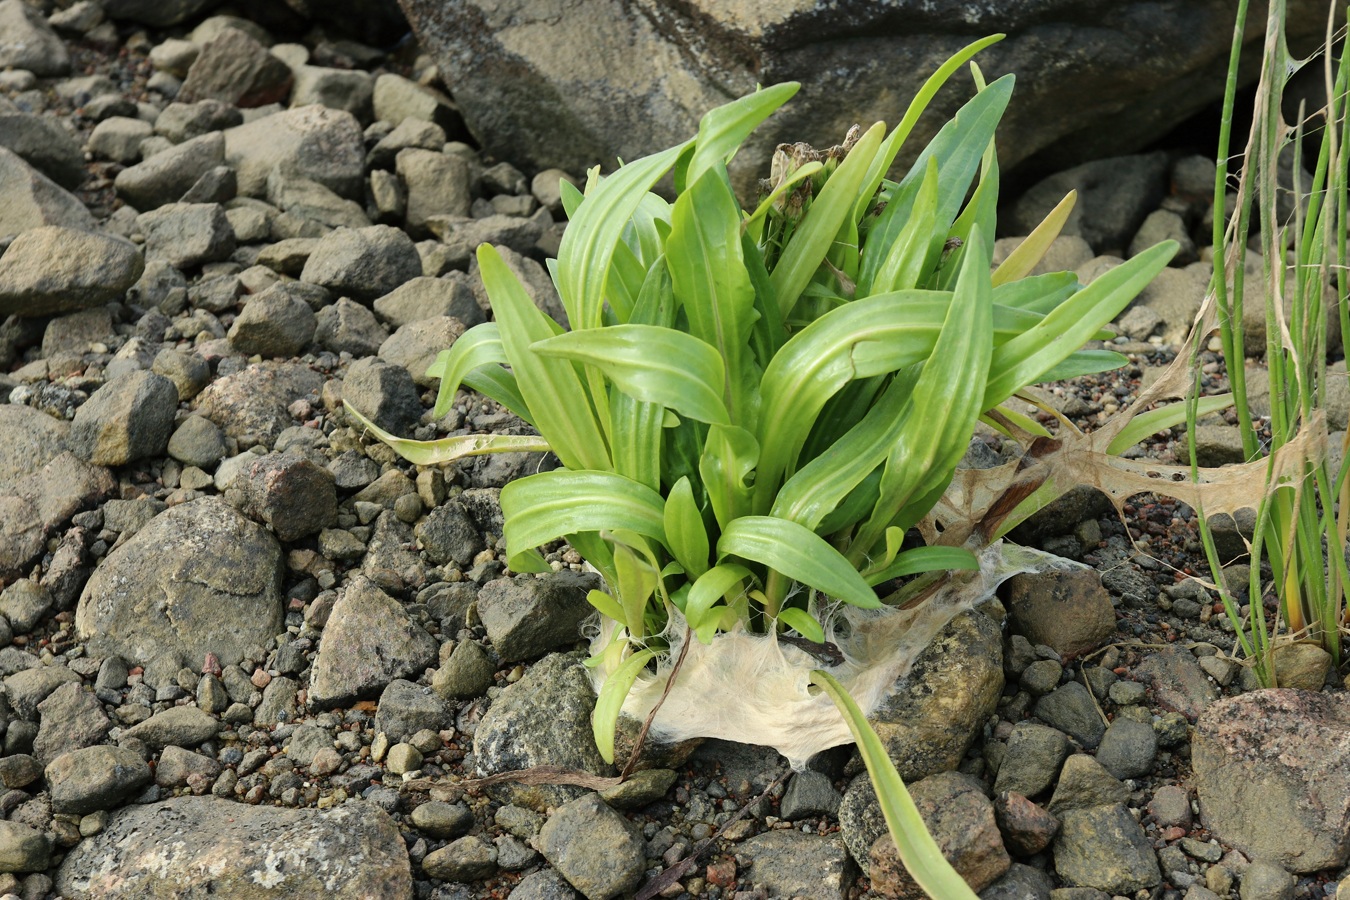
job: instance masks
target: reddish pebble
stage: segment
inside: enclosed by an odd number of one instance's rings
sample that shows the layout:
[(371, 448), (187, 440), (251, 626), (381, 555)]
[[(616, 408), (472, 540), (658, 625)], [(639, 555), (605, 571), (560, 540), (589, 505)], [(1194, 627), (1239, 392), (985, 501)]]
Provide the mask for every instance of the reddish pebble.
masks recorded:
[(262, 667), (254, 670), (250, 680), (254, 686), (260, 689), (264, 688), (271, 682), (271, 677)]
[(222, 673), (222, 667), (217, 656), (209, 651), (205, 656), (201, 674), (210, 674), (219, 677)]
[(1179, 840), (1187, 834), (1186, 830), (1177, 826), (1172, 826), (1160, 831), (1160, 837), (1165, 841), (1170, 842)]
[(734, 858), (724, 856), (707, 866), (706, 880), (711, 884), (724, 888), (731, 888), (736, 882), (736, 864)]

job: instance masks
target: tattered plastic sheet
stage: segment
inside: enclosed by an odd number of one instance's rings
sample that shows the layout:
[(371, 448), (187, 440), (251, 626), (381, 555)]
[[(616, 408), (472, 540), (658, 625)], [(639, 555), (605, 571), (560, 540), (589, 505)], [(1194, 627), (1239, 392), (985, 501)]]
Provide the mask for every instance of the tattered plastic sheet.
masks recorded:
[[(702, 737), (773, 747), (800, 770), (815, 753), (854, 741), (837, 707), (824, 693), (810, 688), (811, 671), (824, 668), (839, 680), (864, 712), (870, 714), (895, 692), (908, 689), (904, 679), (920, 654), (952, 618), (992, 597), (999, 585), (1016, 574), (1080, 568), (1079, 564), (1042, 552), (998, 541), (979, 553), (979, 570), (957, 573), (915, 609), (862, 610), (839, 603), (825, 619), (826, 636), (841, 651), (845, 661), (830, 668), (800, 647), (740, 628), (715, 635), (708, 645), (692, 639), (669, 693), (654, 719), (649, 738), (670, 743)], [(656, 671), (640, 674), (623, 707), (623, 713), (643, 722), (664, 692), (687, 633), (683, 617), (672, 607), (665, 636), (671, 645)], [(608, 646), (619, 624), (605, 618), (591, 639), (596, 653)], [(608, 673), (598, 667), (590, 672), (597, 691)]]

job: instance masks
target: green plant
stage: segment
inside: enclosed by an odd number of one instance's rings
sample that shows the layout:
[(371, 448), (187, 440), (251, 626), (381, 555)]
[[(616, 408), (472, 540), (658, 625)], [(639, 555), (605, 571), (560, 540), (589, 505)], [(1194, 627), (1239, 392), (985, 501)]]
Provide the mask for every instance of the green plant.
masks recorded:
[[(986, 538), (910, 547), (906, 542), (944, 496), (980, 418), (1019, 435), (1046, 433), (1007, 404), (1033, 383), (1115, 368), (1125, 359), (1107, 350), (1085, 349), (1170, 259), (1176, 245), (1155, 246), (1082, 288), (1071, 273), (1028, 276), (1067, 215), (1072, 196), (995, 272), (990, 265), (999, 184), (993, 134), (1013, 89), (1011, 74), (986, 85), (972, 65), (977, 91), (896, 183), (885, 177), (914, 124), (942, 83), (998, 36), (972, 43), (934, 73), (893, 132), (879, 123), (827, 151), (780, 146), (762, 200), (747, 214), (732, 190), (725, 164), (751, 131), (793, 95), (795, 83), (769, 87), (706, 114), (693, 140), (636, 161), (563, 196), (570, 221), (551, 272), (573, 330), (566, 332), (536, 308), (494, 249), (483, 245), (477, 255), (496, 320), (466, 332), (430, 369), (442, 379), (435, 415), (444, 415), (461, 384), (492, 397), (535, 427), (563, 467), (514, 481), (501, 491), (510, 568), (521, 573), (551, 568), (537, 548), (564, 538), (603, 576), (607, 589), (589, 595), (603, 622), (590, 663), (602, 682), (594, 716), (596, 745), (610, 761), (620, 712), (645, 713), (634, 683), (656, 689), (674, 674), (669, 651), (678, 643), (708, 657), (778, 651), (781, 634), (794, 654), (776, 682), (759, 661), (709, 677), (723, 693), (684, 708), (744, 718), (795, 716), (807, 681), (858, 615), (889, 616), (900, 635), (921, 595), (896, 581), (919, 573), (974, 569)], [(916, 817), (904, 814), (902, 783), (877, 760), (863, 719), (828, 672), (815, 676), (842, 709), (803, 742), (818, 750), (859, 737), (906, 864), (930, 891), (973, 898), (930, 842), (912, 843)], [(421, 445), (378, 433), (412, 461), (428, 462), (523, 445), (479, 436)], [(840, 680), (856, 685), (869, 669), (862, 642), (841, 640)], [(651, 188), (671, 172), (676, 200), (662, 200)], [(697, 663), (685, 662), (677, 688), (698, 682)]]
[[(1251, 549), (1250, 620), (1244, 622), (1237, 603), (1225, 585), (1204, 508), (1199, 508), (1202, 536), (1216, 585), (1245, 655), (1253, 661), (1261, 684), (1275, 686), (1271, 652), (1278, 623), (1267, 622), (1260, 560), (1268, 561), (1282, 619), (1292, 637), (1316, 640), (1339, 666), (1350, 579), (1345, 553), (1350, 514), (1349, 452), (1334, 470), (1324, 455), (1327, 433), (1324, 405), (1328, 383), (1328, 317), (1338, 318), (1341, 357), (1350, 322), (1347, 306), (1347, 142), (1350, 137), (1345, 98), (1350, 77), (1350, 45), (1343, 45), (1338, 62), (1333, 56), (1336, 7), (1330, 7), (1326, 43), (1321, 54), (1328, 103), (1320, 111), (1301, 110), (1292, 129), (1281, 114), (1286, 84), (1294, 71), (1319, 59), (1292, 60), (1285, 42), (1285, 2), (1277, 0), (1269, 5), (1261, 77), (1256, 94), (1254, 120), (1237, 189), (1235, 213), (1229, 222), (1216, 213), (1214, 229), (1215, 269), (1212, 283), (1222, 343), (1246, 454), (1250, 460), (1264, 460), (1263, 487)], [(1269, 438), (1264, 440), (1248, 408), (1243, 335), (1245, 260), (1257, 194), (1261, 199), (1257, 218), (1267, 334), (1265, 356), (1270, 378)], [(1228, 187), (1227, 163), (1238, 61), (1247, 8), (1243, 0), (1237, 14), (1215, 188), (1215, 209), (1223, 211)], [(1296, 201), (1292, 219), (1282, 222), (1277, 214), (1279, 159), (1292, 154)], [(1320, 121), (1321, 138), (1311, 184), (1298, 184), (1305, 123)], [(1292, 469), (1277, 464), (1278, 454), (1303, 444)], [(1325, 301), (1327, 284), (1334, 286), (1335, 303)]]

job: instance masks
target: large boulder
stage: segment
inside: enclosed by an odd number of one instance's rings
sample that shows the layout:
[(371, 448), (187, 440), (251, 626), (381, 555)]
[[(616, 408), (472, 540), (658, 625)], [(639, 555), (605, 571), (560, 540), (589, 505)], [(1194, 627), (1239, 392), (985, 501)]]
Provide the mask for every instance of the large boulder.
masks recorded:
[[(697, 0), (675, 5), (657, 0), (594, 0), (584, 16), (563, 14), (553, 0), (462, 0), (399, 0), (414, 30), (451, 85), (466, 123), (487, 152), (537, 170), (555, 166), (577, 173), (596, 163), (611, 166), (675, 144), (693, 135), (703, 112), (759, 85), (799, 80), (803, 90), (737, 157), (732, 168), (743, 195), (767, 169), (769, 153), (779, 141), (806, 141), (818, 147), (836, 144), (857, 120), (899, 121), (917, 89), (942, 62), (977, 36), (1002, 32), (1009, 37), (978, 56), (988, 79), (1015, 71), (1020, 85), (1004, 120), (998, 149), (1006, 166), (1034, 156), (1047, 164), (1129, 152), (1160, 136), (1222, 95), (1233, 21), (1229, 0), (1044, 0), (1034, 3), (967, 3), (954, 0), (819, 3), (814, 0)], [(962, 73), (933, 103), (940, 116), (924, 116), (904, 148), (900, 164), (911, 159), (972, 88)], [(1300, 47), (1323, 35), (1327, 7), (1318, 0), (1294, 0), (1287, 11), (1291, 40)], [(1262, 16), (1249, 17), (1249, 56), (1258, 55)]]

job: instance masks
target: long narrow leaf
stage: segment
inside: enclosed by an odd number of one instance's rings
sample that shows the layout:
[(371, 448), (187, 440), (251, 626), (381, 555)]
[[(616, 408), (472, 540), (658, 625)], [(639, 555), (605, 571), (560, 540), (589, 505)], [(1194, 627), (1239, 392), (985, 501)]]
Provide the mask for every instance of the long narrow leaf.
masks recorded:
[(715, 603), (730, 591), (752, 577), (750, 571), (742, 565), (724, 563), (711, 567), (695, 581), (686, 597), (685, 614), (690, 627), (694, 629), (702, 641), (710, 630), (706, 627), (712, 620), (708, 617)]
[(655, 654), (652, 650), (644, 649), (636, 652), (625, 660), (618, 668), (607, 676), (600, 690), (592, 715), (593, 734), (597, 748), (606, 763), (613, 764), (615, 756), (615, 730), (622, 706), (635, 680)]
[(691, 578), (698, 579), (708, 568), (708, 559), (711, 547), (702, 516), (694, 499), (692, 486), (688, 477), (681, 477), (669, 491), (665, 504), (663, 522), (672, 555), (683, 567)]
[(992, 276), (995, 287), (1018, 280), (1029, 274), (1040, 261), (1059, 234), (1076, 204), (1077, 192), (1071, 190), (997, 268)]
[(695, 140), (694, 150), (684, 171), (676, 171), (676, 188), (681, 191), (699, 182), (705, 173), (727, 162), (754, 129), (797, 93), (801, 84), (794, 82), (786, 82), (761, 89), (711, 110), (702, 117)]
[(745, 516), (731, 522), (724, 530), (717, 547), (720, 559), (732, 556), (762, 564), (771, 570), (849, 604), (863, 608), (879, 608), (881, 604), (872, 590), (853, 567), (834, 547), (810, 530), (794, 522), (769, 516)]
[(622, 529), (655, 539), (664, 545), (664, 504), (659, 494), (649, 488), (611, 472), (554, 470), (512, 481), (501, 490), (500, 501), (505, 521), (504, 530), (509, 555), (513, 557), (571, 534)]
[(979, 568), (978, 560), (972, 552), (964, 548), (936, 546), (914, 548), (897, 554), (891, 563), (878, 571), (864, 574), (867, 582), (874, 586), (892, 579), (932, 571), (975, 570)]
[(381, 429), (360, 413), (348, 402), (344, 400), (345, 411), (363, 427), (405, 459), (418, 465), (430, 466), (447, 463), (461, 458), (492, 453), (511, 452), (545, 452), (551, 449), (547, 442), (536, 436), (494, 435), (462, 435), (430, 441), (419, 441), (400, 438)]

